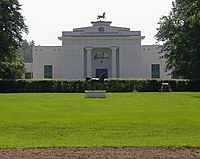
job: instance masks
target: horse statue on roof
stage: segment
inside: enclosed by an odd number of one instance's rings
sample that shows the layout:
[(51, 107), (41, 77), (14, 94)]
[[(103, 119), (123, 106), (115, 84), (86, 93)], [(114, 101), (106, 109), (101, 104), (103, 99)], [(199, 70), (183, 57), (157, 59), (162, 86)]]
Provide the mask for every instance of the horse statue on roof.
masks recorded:
[(101, 89), (104, 83), (105, 73), (102, 73), (98, 78), (94, 78), (87, 76), (86, 78), (86, 82), (89, 87), (94, 90), (96, 90)]
[(105, 17), (105, 13), (104, 11), (103, 15), (99, 15), (97, 16), (97, 20), (100, 20), (101, 22), (101, 19), (107, 19)]

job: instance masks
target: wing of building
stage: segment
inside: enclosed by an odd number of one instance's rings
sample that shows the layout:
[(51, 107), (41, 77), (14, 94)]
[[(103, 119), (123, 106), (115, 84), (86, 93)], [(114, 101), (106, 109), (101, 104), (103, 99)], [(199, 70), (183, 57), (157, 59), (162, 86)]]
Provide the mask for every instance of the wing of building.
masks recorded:
[(141, 46), (141, 40), (145, 37), (141, 35), (141, 31), (132, 31), (128, 28), (111, 26), (111, 21), (96, 21), (92, 22), (92, 26), (73, 29), (73, 31), (62, 31), (62, 37), (58, 37), (62, 42), (62, 46), (33, 46), (33, 63), (26, 63), (26, 78), (48, 78), (71, 79), (82, 79), (88, 76), (93, 77), (97, 77), (104, 72), (108, 78), (170, 78), (164, 70), (164, 66), (165, 60), (158, 57), (159, 47), (156, 45), (149, 45)]

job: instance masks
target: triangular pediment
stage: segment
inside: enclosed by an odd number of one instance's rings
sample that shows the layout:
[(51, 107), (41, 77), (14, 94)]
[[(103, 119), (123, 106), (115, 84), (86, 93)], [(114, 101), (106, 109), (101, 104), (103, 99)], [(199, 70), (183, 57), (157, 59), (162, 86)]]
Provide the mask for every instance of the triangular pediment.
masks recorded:
[(91, 22), (93, 26), (77, 28), (73, 29), (73, 31), (71, 32), (63, 32), (63, 37), (87, 37), (104, 36), (141, 36), (141, 32), (139, 31), (130, 31), (130, 28), (122, 27), (111, 26), (111, 23), (113, 22), (107, 21), (97, 21), (95, 22)]

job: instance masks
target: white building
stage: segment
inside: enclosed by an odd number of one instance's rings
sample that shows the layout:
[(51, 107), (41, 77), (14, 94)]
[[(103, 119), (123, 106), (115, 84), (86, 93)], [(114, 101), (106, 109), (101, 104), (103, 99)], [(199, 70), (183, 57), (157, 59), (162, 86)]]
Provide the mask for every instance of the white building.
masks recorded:
[(170, 78), (164, 70), (163, 71), (165, 61), (158, 56), (159, 49), (157, 45), (149, 45), (141, 46), (141, 40), (145, 37), (141, 35), (141, 31), (132, 31), (128, 28), (111, 26), (111, 21), (96, 21), (92, 22), (92, 26), (73, 29), (73, 31), (62, 31), (62, 37), (58, 37), (62, 42), (62, 46), (33, 46), (33, 63), (26, 64), (26, 77), (30, 76), (33, 78), (48, 78), (71, 79), (84, 79), (86, 76), (97, 77), (102, 73), (106, 73), (107, 77), (112, 78)]

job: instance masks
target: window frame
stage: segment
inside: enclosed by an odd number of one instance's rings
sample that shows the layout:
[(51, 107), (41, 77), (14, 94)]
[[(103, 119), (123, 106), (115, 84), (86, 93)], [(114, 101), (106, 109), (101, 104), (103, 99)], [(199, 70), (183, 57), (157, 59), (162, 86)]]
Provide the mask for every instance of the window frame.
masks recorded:
[(160, 78), (160, 64), (151, 64), (151, 78)]
[[(53, 77), (53, 65), (44, 65), (44, 78), (48, 78), (52, 79)], [(48, 69), (49, 69), (49, 70), (48, 71)]]

